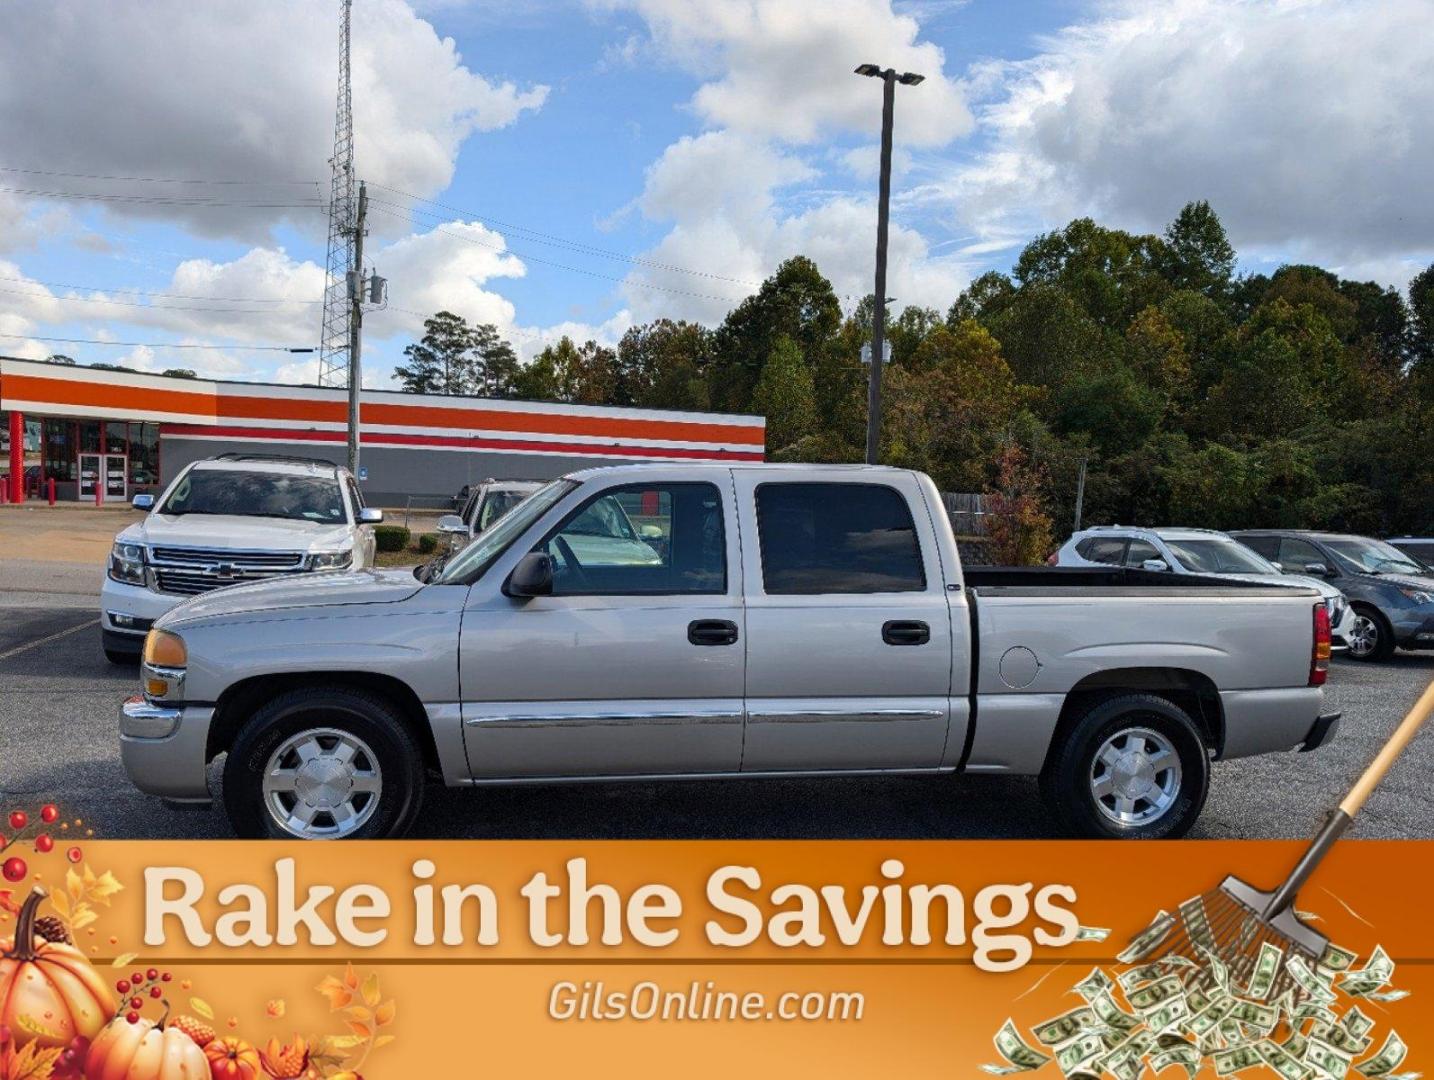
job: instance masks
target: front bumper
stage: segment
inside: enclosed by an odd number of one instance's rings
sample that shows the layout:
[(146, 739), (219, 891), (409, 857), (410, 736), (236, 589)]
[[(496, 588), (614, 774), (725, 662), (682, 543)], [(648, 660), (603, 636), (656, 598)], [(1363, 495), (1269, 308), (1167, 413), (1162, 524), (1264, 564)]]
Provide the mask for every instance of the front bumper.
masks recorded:
[(101, 627), (109, 646), (111, 638), (116, 641), (127, 638), (142, 642), (152, 623), (187, 597), (181, 595), (157, 593), (145, 587), (116, 582), (106, 573), (102, 587), (100, 602)]
[(1428, 606), (1424, 606), (1396, 614), (1393, 626), (1396, 645), (1406, 649), (1434, 649), (1434, 614), (1430, 614)]
[(140, 791), (178, 802), (209, 803), (211, 799), (208, 787), (207, 738), (214, 711), (212, 707), (189, 705), (159, 705), (151, 703), (141, 695), (133, 695), (122, 704), (119, 719), (121, 758), (128, 776)]

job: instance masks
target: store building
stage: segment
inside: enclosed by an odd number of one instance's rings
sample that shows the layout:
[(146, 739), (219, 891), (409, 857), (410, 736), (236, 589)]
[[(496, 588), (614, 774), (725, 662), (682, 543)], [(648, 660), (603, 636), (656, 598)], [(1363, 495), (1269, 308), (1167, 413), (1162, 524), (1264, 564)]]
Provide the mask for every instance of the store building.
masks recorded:
[[(0, 357), (0, 489), (7, 501), (47, 497), (53, 480), (57, 500), (102, 500), (126, 500), (140, 492), (158, 492), (185, 464), (226, 452), (283, 453), (346, 461), (347, 394), (345, 390), (168, 377)], [(647, 460), (763, 460), (765, 431), (761, 417), (510, 401), (367, 390), (360, 396), (362, 489), (373, 505), (430, 504), (484, 478), (547, 479), (587, 466)]]

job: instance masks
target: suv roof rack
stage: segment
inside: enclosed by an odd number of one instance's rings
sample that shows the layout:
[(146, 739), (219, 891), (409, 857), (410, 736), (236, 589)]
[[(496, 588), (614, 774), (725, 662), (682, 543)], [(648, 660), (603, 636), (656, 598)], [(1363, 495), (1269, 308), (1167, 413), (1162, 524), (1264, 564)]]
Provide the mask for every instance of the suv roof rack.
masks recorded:
[(294, 455), (266, 453), (226, 452), (213, 457), (208, 460), (239, 462), (248, 461), (314, 465), (337, 469), (342, 466), (330, 460)]

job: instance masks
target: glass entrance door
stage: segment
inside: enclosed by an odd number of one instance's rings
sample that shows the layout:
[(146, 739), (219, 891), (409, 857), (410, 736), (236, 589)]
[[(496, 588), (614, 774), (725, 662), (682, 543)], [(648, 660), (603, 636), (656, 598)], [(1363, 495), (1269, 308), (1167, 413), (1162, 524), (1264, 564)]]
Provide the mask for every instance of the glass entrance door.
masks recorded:
[(80, 453), (78, 457), (78, 497), (82, 500), (94, 500), (98, 489), (102, 494), (101, 501), (108, 500), (126, 501), (128, 493), (128, 457), (124, 454)]

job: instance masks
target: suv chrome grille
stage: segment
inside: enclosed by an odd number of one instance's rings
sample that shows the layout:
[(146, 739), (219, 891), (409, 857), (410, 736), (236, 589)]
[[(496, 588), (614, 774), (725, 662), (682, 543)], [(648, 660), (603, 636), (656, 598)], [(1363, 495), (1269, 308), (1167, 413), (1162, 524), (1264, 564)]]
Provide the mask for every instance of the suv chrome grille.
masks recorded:
[(193, 595), (230, 585), (306, 571), (306, 558), (304, 552), (166, 547), (150, 548), (149, 564), (155, 587), (161, 592), (182, 595)]

